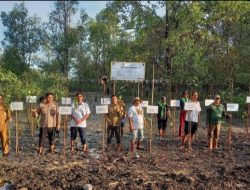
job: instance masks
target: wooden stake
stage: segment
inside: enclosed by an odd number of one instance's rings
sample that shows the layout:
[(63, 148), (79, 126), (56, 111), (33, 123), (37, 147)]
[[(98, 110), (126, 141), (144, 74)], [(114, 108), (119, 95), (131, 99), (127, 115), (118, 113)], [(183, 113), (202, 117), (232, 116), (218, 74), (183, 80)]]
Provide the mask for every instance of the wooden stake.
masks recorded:
[(229, 120), (228, 125), (228, 150), (231, 150), (232, 140), (232, 133), (231, 124), (231, 120)]
[[(152, 129), (153, 122), (152, 124), (153, 120), (153, 116), (151, 113), (151, 118), (150, 129), (150, 133), (149, 148), (149, 153), (151, 156), (152, 148), (152, 133), (153, 127)], [(154, 63), (153, 65), (153, 72), (152, 87), (151, 102), (152, 106), (153, 105), (154, 97)]]
[(102, 121), (102, 134), (103, 138), (102, 141), (102, 149), (104, 154), (105, 148), (105, 130), (106, 132), (105, 128), (107, 128), (105, 126), (107, 125), (103, 123), (105, 122), (106, 123), (105, 121), (105, 117), (103, 114)]
[(174, 118), (173, 123), (174, 127), (173, 125), (173, 135), (175, 141), (176, 126), (176, 117), (175, 112), (176, 114), (176, 109), (174, 106), (174, 110), (173, 117)]
[(65, 115), (64, 120), (64, 138), (63, 145), (64, 149), (63, 147), (64, 151), (64, 155), (66, 155), (66, 146), (67, 132), (67, 115)]
[(18, 135), (19, 131), (18, 130), (18, 114), (16, 110), (16, 118), (14, 119), (16, 119), (15, 123), (16, 137), (16, 155), (18, 155), (19, 150), (19, 146)]

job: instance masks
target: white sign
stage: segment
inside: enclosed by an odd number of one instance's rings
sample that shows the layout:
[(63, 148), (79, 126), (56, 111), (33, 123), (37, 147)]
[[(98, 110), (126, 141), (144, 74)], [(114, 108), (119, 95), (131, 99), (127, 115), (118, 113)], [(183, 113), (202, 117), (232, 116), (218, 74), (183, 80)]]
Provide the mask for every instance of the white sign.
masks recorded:
[(250, 103), (250, 96), (247, 96), (247, 98), (246, 103)]
[(37, 96), (26, 96), (26, 103), (37, 103)]
[(214, 99), (205, 99), (205, 106), (209, 106), (210, 104), (214, 103)]
[(59, 109), (59, 114), (62, 115), (71, 115), (72, 111), (72, 108), (68, 106), (60, 106)]
[(109, 105), (111, 103), (111, 99), (109, 98), (101, 98), (101, 105)]
[(232, 112), (237, 112), (239, 108), (239, 104), (232, 103), (228, 103), (227, 106), (227, 111)]
[(180, 107), (180, 100), (171, 100), (170, 102), (170, 106), (173, 107)]
[(158, 106), (152, 106), (148, 105), (147, 108), (147, 113), (152, 114), (158, 114)]
[(107, 114), (108, 112), (108, 106), (106, 105), (102, 105), (100, 106), (96, 106), (96, 114)]
[(11, 102), (10, 109), (13, 111), (22, 111), (23, 109), (23, 102)]
[(112, 62), (111, 65), (111, 80), (119, 80), (136, 81), (143, 81), (145, 78), (145, 63), (137, 62)]
[(142, 107), (147, 107), (148, 105), (148, 101), (142, 101), (141, 106)]
[(195, 110), (196, 106), (196, 104), (191, 102), (186, 102), (184, 105), (184, 110), (189, 111)]
[(69, 98), (63, 97), (62, 100), (62, 105), (70, 105), (71, 103), (71, 98)]

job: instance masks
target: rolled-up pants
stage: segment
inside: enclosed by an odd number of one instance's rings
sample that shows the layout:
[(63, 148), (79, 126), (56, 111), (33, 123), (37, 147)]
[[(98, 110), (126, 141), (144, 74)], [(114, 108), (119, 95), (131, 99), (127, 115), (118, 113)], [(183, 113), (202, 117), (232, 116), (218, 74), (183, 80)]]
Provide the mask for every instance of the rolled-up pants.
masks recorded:
[(208, 134), (208, 140), (211, 141), (218, 141), (219, 136), (220, 132), (221, 125), (219, 124), (217, 125), (209, 125)]
[(2, 126), (0, 128), (0, 136), (2, 144), (3, 154), (8, 154), (9, 152), (9, 142), (8, 129), (6, 125)]

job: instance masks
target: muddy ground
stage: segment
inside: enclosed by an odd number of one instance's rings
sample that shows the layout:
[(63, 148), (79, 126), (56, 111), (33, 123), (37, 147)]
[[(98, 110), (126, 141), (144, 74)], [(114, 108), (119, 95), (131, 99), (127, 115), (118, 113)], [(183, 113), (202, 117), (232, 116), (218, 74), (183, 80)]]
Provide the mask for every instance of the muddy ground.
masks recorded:
[(47, 152), (42, 156), (37, 156), (38, 130), (36, 130), (33, 139), (24, 116), (22, 116), (20, 126), (20, 151), (18, 156), (15, 155), (15, 135), (14, 120), (11, 124), (11, 155), (7, 158), (0, 157), (0, 183), (10, 189), (80, 189), (84, 189), (84, 185), (91, 184), (94, 189), (129, 189), (133, 190), (140, 189), (175, 189), (215, 190), (218, 189), (250, 189), (250, 133), (247, 137), (243, 126), (233, 126), (232, 146), (230, 150), (227, 144), (227, 126), (222, 128), (219, 144), (221, 145), (218, 150), (210, 152), (207, 149), (206, 133), (204, 127), (200, 126), (195, 140), (192, 146), (193, 150), (190, 152), (187, 145), (184, 149), (179, 149), (180, 143), (177, 136), (174, 140), (173, 131), (173, 127), (168, 127), (166, 140), (157, 138), (157, 129), (154, 122), (152, 148), (152, 154), (147, 153), (148, 148), (147, 144), (149, 135), (149, 126), (145, 130), (145, 140), (143, 144), (144, 149), (136, 153), (140, 156), (131, 155), (129, 151), (129, 138), (128, 125), (125, 129), (125, 134), (122, 140), (124, 149), (120, 152), (112, 151), (102, 153), (102, 129), (100, 124), (101, 118), (97, 116), (93, 116), (88, 122), (88, 138), (89, 154), (83, 154), (80, 150), (79, 138), (78, 141), (78, 150), (75, 155), (71, 156), (69, 150), (69, 132), (68, 134), (66, 155), (63, 154), (63, 131), (60, 132), (60, 136), (57, 140), (57, 152), (54, 156)]

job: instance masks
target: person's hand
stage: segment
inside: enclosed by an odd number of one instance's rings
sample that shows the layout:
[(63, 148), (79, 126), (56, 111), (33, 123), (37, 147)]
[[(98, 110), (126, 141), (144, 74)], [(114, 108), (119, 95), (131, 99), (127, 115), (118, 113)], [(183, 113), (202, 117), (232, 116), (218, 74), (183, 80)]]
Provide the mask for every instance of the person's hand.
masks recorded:
[(31, 112), (33, 117), (36, 117), (37, 116), (36, 109), (32, 109)]
[(60, 127), (58, 125), (56, 128), (56, 129), (57, 134), (60, 130)]
[(76, 123), (77, 125), (83, 122), (81, 121), (83, 120), (78, 119), (77, 118)]

